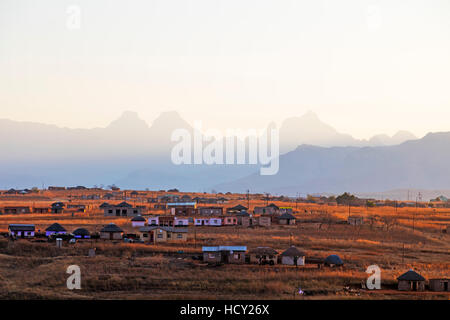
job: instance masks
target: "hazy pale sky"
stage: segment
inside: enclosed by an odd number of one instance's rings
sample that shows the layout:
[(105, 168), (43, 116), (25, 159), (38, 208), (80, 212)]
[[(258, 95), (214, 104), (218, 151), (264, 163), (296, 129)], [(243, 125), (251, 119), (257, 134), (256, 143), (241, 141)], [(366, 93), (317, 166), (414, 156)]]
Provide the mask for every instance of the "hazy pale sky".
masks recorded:
[(132, 1), (112, 0), (104, 1), (82, 0), (0, 0), (0, 118), (56, 124), (60, 126), (87, 128), (106, 125), (126, 110), (133, 110), (150, 123), (161, 111), (176, 110), (188, 121), (203, 120), (204, 127), (260, 128), (272, 121), (279, 122), (287, 117), (298, 116), (309, 110), (315, 111), (323, 120), (342, 132), (362, 139), (378, 133), (392, 134), (401, 129), (409, 130), (419, 136), (431, 131), (450, 131), (450, 0), (391, 0), (387, 1), (349, 0), (338, 1), (234, 0), (152, 0)]

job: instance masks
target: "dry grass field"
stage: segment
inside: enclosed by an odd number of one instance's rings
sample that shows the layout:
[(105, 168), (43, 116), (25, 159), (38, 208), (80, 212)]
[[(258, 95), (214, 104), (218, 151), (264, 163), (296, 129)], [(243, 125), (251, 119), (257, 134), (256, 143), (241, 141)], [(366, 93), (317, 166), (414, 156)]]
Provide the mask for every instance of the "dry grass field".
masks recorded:
[[(63, 248), (56, 248), (55, 243), (43, 243), (26, 240), (13, 241), (0, 237), (0, 299), (256, 299), (450, 299), (450, 293), (430, 292), (401, 292), (396, 290), (396, 277), (412, 268), (427, 278), (450, 277), (450, 235), (442, 231), (450, 224), (450, 210), (423, 208), (377, 208), (351, 207), (351, 213), (364, 216), (366, 223), (361, 226), (352, 226), (345, 223), (349, 209), (344, 206), (327, 206), (290, 202), (273, 202), (280, 206), (292, 206), (298, 223), (293, 226), (280, 226), (245, 228), (241, 226), (206, 227), (189, 227), (188, 242), (180, 244), (148, 245), (85, 239), (74, 244), (64, 243)], [(105, 200), (73, 200), (73, 195), (63, 191), (41, 194), (30, 199), (26, 196), (4, 197), (0, 198), (0, 207), (18, 205), (43, 206), (59, 200), (92, 205), (86, 213), (0, 215), (0, 232), (6, 232), (9, 223), (32, 223), (41, 231), (56, 221), (70, 231), (82, 226), (97, 233), (107, 223), (114, 222), (127, 232), (136, 233), (131, 227), (130, 218), (104, 217), (98, 206)], [(199, 260), (202, 245), (246, 245), (249, 249), (259, 246), (269, 246), (281, 252), (293, 244), (306, 253), (306, 259), (322, 259), (331, 254), (338, 254), (346, 264), (340, 268), (317, 267), (316, 263), (301, 267), (288, 266), (228, 265), (210, 266)], [(382, 269), (382, 290), (369, 291), (361, 288), (361, 283), (367, 279), (366, 268), (374, 263)], [(66, 285), (66, 267), (74, 264), (81, 267), (82, 290), (67, 290)], [(221, 205), (227, 208), (239, 203), (248, 206), (244, 195), (227, 195), (231, 202)], [(250, 197), (250, 211), (256, 206), (263, 206), (266, 202)], [(127, 201), (134, 205), (152, 205), (136, 199)], [(88, 257), (89, 248), (96, 248), (96, 257)], [(150, 210), (148, 214), (160, 214), (164, 211)], [(297, 294), (300, 287), (306, 295)], [(148, 195), (157, 196), (157, 192)]]

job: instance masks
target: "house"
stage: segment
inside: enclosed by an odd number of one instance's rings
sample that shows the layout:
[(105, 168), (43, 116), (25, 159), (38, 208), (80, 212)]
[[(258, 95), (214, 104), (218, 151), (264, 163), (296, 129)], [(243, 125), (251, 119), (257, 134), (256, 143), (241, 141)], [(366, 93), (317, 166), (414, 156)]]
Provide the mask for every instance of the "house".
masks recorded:
[(188, 202), (192, 201), (192, 200), (191, 196), (187, 195), (183, 195), (181, 198), (181, 201), (184, 202)]
[(285, 214), (280, 215), (277, 220), (278, 220), (278, 224), (283, 225), (294, 225), (296, 221), (295, 217), (291, 214), (287, 213), (283, 213)]
[(203, 257), (203, 261), (210, 263), (220, 263), (241, 264), (245, 264), (245, 253), (247, 250), (247, 246), (220, 246), (206, 247), (202, 247)]
[(362, 225), (364, 221), (364, 218), (361, 216), (358, 215), (348, 216), (347, 222), (348, 224), (356, 226), (357, 225)]
[(79, 228), (75, 230), (71, 233), (73, 234), (75, 238), (80, 239), (88, 239), (90, 238), (90, 234), (88, 230), (83, 228)]
[(165, 226), (170, 227), (174, 226), (175, 217), (171, 215), (167, 215), (163, 216), (159, 216), (158, 219), (158, 225), (161, 226)]
[(151, 226), (158, 226), (159, 224), (159, 216), (155, 216), (153, 217), (149, 217), (148, 220), (148, 225)]
[(34, 207), (33, 209), (33, 213), (50, 213), (51, 209), (50, 207)]
[(131, 197), (133, 198), (137, 198), (139, 194), (137, 191), (132, 191), (130, 194)]
[(134, 217), (131, 220), (132, 226), (133, 228), (137, 227), (141, 227), (145, 226), (146, 220), (145, 218), (139, 215)]
[(7, 206), (5, 207), (4, 208), (4, 214), (26, 214), (31, 213), (31, 208), (27, 206)]
[(419, 274), (411, 269), (410, 270), (403, 274), (397, 278), (398, 282), (398, 290), (403, 291), (424, 291), (425, 289), (425, 283), (426, 281), (424, 277), (423, 277)]
[(248, 208), (243, 206), (239, 204), (240, 205), (237, 205), (233, 207), (227, 209), (227, 214), (235, 214), (243, 212), (245, 212), (249, 209)]
[(429, 282), (429, 287), (431, 291), (446, 292), (450, 291), (449, 285), (449, 281), (450, 281), (447, 277), (447, 279), (430, 279)]
[(279, 213), (282, 214), (291, 214), (291, 215), (293, 214), (293, 210), (292, 207), (280, 207), (279, 209)]
[(194, 225), (197, 226), (221, 226), (222, 224), (222, 219), (220, 218), (210, 217), (212, 218), (194, 218)]
[(223, 208), (221, 207), (200, 207), (199, 210), (199, 214), (203, 216), (219, 216), (223, 215)]
[(111, 193), (107, 193), (101, 198), (108, 200), (110, 200), (114, 198), (114, 195)]
[(223, 225), (227, 226), (232, 225), (237, 225), (238, 223), (238, 218), (233, 216), (227, 216), (223, 218)]
[(198, 214), (198, 211), (196, 207), (198, 203), (194, 202), (179, 202), (177, 203), (167, 203), (167, 208), (171, 210), (170, 211), (172, 215), (185, 216), (190, 216)]
[(50, 191), (63, 191), (67, 189), (64, 187), (53, 186), (49, 186), (48, 189)]
[(166, 210), (167, 207), (166, 204), (156, 204), (152, 207), (154, 207), (154, 209), (161, 210)]
[(271, 222), (272, 220), (270, 216), (260, 216), (256, 219), (258, 219), (258, 225), (261, 226), (265, 227), (269, 227), (271, 226)]
[(219, 204), (223, 204), (228, 203), (228, 199), (224, 198), (225, 197), (221, 197), (217, 199), (217, 203)]
[(263, 265), (266, 264), (272, 265), (277, 264), (277, 260), (278, 252), (272, 248), (268, 247), (258, 247), (249, 251), (250, 259), (250, 263), (254, 263)]
[(292, 246), (282, 253), (281, 254), (281, 263), (285, 265), (290, 265), (301, 266), (305, 265), (305, 254), (294, 246)]
[(240, 219), (240, 224), (244, 227), (250, 227), (257, 226), (258, 224), (258, 220), (256, 217), (250, 216), (241, 216)]
[(113, 223), (110, 223), (100, 230), (100, 237), (101, 239), (110, 240), (121, 240), (123, 235), (123, 230), (119, 227)]
[(33, 224), (10, 224), (8, 227), (9, 234), (11, 237), (26, 238), (31, 238), (35, 236), (35, 225)]
[(55, 213), (58, 214), (63, 212), (65, 205), (64, 203), (60, 202), (56, 202), (51, 205), (51, 213)]
[(235, 216), (238, 220), (238, 224), (241, 225), (243, 224), (243, 220), (244, 220), (249, 217), (252, 217), (252, 215), (245, 211), (241, 211), (243, 212), (239, 212), (233, 215), (235, 215)]
[(143, 227), (138, 230), (141, 234), (141, 239), (146, 243), (169, 242), (173, 241), (178, 242), (182, 241), (183, 242), (187, 241), (187, 237), (188, 229), (186, 228), (180, 228), (161, 226), (146, 226), (148, 227)]
[(189, 224), (189, 218), (174, 217), (174, 226), (177, 227), (187, 227)]
[(122, 203), (116, 205), (112, 205), (106, 206), (103, 208), (105, 217), (106, 216), (118, 216), (116, 217), (125, 216), (137, 216), (142, 214), (142, 208), (134, 207), (126, 202), (122, 202)]
[(254, 209), (254, 213), (260, 215), (274, 215), (279, 213), (279, 208), (275, 205), (271, 204), (271, 205), (263, 207), (255, 207)]
[(324, 263), (325, 265), (330, 267), (341, 266), (344, 264), (340, 257), (337, 255), (335, 255), (333, 254), (324, 259)]
[(66, 234), (67, 232), (65, 228), (63, 227), (58, 223), (53, 223), (53, 224), (49, 226), (46, 230), (46, 236), (48, 237), (54, 234)]

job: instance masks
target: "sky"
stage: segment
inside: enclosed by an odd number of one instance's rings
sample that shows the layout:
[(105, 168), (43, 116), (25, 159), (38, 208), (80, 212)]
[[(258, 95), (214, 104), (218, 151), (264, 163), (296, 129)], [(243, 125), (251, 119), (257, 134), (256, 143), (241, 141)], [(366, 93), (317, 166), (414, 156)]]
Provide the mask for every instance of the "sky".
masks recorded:
[(0, 118), (47, 123), (72, 128), (104, 127), (126, 110), (135, 111), (150, 124), (162, 111), (176, 110), (188, 121), (202, 120), (204, 128), (261, 128), (272, 122), (280, 124), (283, 119), (301, 115), (310, 110), (341, 132), (351, 134), (357, 138), (366, 138), (379, 133), (393, 134), (399, 130), (407, 130), (419, 136), (434, 131), (450, 131), (450, 0), (393, 0), (385, 1), (365, 0), (319, 1), (272, 0), (141, 0), (122, 1), (62, 0), (1, 0), (0, 5)]

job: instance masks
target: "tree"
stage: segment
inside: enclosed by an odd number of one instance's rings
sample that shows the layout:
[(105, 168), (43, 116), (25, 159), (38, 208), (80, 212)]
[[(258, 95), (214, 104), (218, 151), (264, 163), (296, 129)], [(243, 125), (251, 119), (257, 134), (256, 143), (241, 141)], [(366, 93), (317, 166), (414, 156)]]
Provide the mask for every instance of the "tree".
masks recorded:
[(357, 200), (358, 198), (355, 196), (347, 192), (345, 192), (345, 193), (336, 197), (336, 200), (338, 204), (349, 204), (353, 201)]

